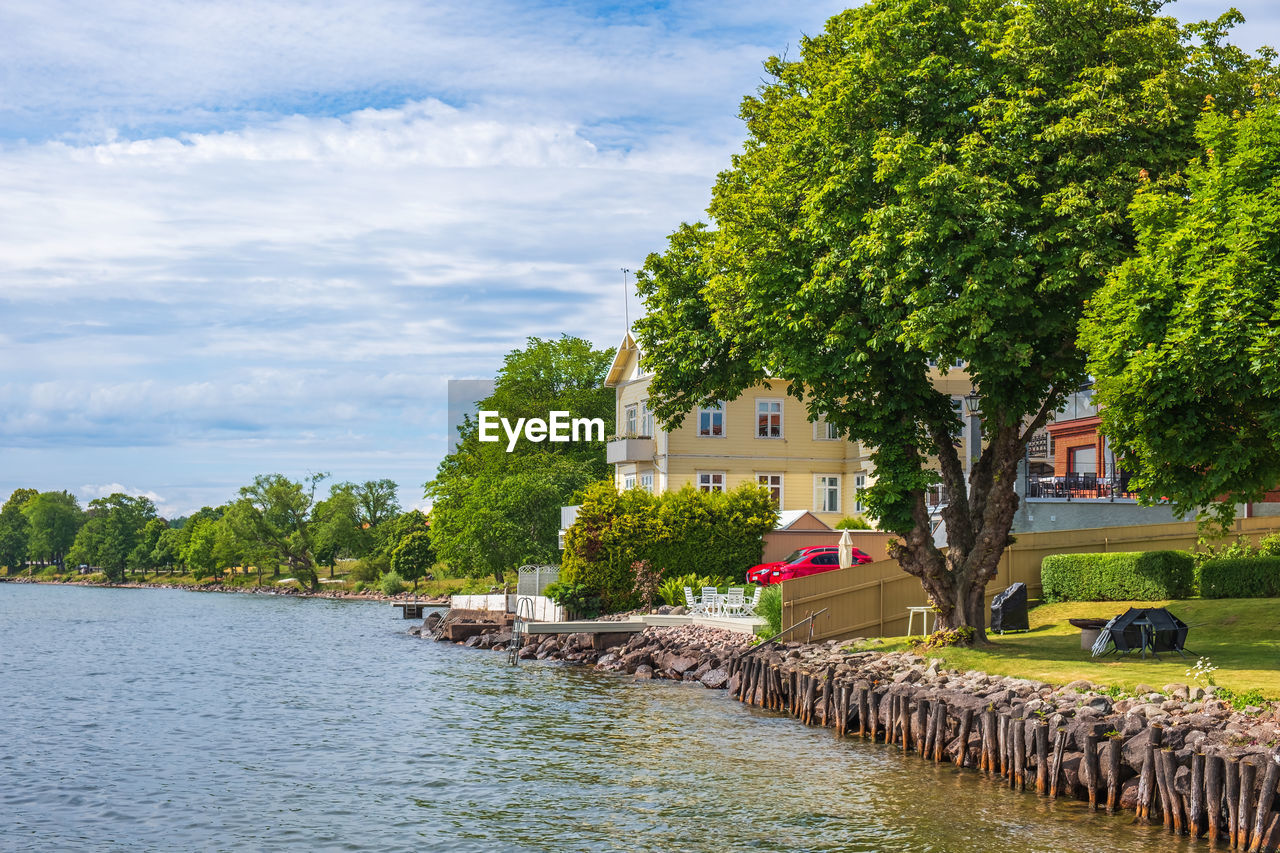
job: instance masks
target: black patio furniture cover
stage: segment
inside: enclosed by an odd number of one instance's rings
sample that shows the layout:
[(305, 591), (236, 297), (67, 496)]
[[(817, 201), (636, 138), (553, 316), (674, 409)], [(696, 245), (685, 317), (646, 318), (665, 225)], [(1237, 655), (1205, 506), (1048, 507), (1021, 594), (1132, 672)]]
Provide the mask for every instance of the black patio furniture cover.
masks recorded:
[(1102, 630), (1092, 649), (1093, 656), (1101, 656), (1109, 651), (1108, 646), (1114, 646), (1114, 651), (1121, 653), (1143, 650), (1143, 627), (1149, 631), (1150, 645), (1146, 651), (1158, 652), (1165, 651), (1183, 652), (1189, 627), (1165, 608), (1131, 608), (1125, 612), (1111, 619)]
[(1016, 630), (1029, 630), (1027, 589), (1024, 583), (1018, 581), (994, 597), (991, 607), (991, 629), (999, 633)]

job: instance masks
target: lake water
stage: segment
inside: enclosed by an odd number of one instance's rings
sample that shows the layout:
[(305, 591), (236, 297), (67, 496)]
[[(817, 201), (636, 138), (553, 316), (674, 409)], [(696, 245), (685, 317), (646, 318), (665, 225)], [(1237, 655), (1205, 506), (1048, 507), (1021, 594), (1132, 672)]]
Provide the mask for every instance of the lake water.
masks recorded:
[(644, 683), (557, 664), (507, 665), (505, 655), (418, 640), (389, 605), (280, 597), (0, 584), (0, 849), (19, 851), (257, 850), (486, 851), (1066, 851), (1195, 849), (1123, 816), (1090, 815), (1085, 806), (1010, 792), (970, 771), (946, 769), (733, 702), (722, 692), (662, 682)]

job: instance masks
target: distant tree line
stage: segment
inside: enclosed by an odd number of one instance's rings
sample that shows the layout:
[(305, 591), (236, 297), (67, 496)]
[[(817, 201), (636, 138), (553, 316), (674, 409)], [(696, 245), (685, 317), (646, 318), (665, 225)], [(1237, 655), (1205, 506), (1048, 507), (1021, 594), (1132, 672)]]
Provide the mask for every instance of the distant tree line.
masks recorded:
[(163, 519), (150, 498), (117, 493), (90, 501), (84, 509), (70, 492), (16, 489), (0, 509), (0, 563), (12, 573), (31, 566), (88, 566), (100, 571), (113, 583), (123, 582), (127, 576), (179, 571), (203, 579), (234, 570), (279, 578), (284, 571), (310, 590), (319, 586), (319, 569), (328, 568), (331, 577), (338, 560), (355, 559), (357, 574), (370, 582), (392, 567), (406, 580), (416, 582), (430, 571), (435, 559), (426, 515), (416, 510), (403, 511), (396, 498), (397, 484), (388, 479), (333, 483), (326, 498), (317, 500), (317, 489), (328, 475), (316, 473), (296, 482), (280, 474), (267, 474), (240, 489), (236, 499), (215, 507), (207, 506), (189, 516)]

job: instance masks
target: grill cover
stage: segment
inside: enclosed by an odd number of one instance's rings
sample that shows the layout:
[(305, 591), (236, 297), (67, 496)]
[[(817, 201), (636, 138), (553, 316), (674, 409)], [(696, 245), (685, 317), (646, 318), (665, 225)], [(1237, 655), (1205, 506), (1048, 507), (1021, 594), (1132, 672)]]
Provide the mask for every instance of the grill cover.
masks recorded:
[(1114, 646), (1115, 651), (1125, 653), (1142, 649), (1144, 623), (1149, 626), (1152, 652), (1171, 651), (1183, 651), (1189, 627), (1165, 608), (1131, 608), (1125, 612), (1111, 619), (1101, 631), (1092, 651), (1093, 656), (1101, 656), (1109, 651), (1108, 646)]
[(1018, 581), (993, 598), (991, 609), (991, 629), (999, 633), (1015, 630), (1029, 630), (1028, 613), (1028, 598), (1025, 584)]

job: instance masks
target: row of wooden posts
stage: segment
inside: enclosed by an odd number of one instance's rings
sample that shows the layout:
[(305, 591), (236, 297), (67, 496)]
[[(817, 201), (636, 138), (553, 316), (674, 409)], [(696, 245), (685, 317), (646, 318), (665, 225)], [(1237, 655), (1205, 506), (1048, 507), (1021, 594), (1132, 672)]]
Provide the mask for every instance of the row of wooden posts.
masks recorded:
[[(1053, 799), (1067, 793), (1062, 761), (1069, 732), (1061, 727), (1051, 734), (1047, 720), (1034, 720), (1029, 738), (1027, 720), (988, 708), (963, 707), (953, 711), (944, 700), (928, 698), (909, 686), (873, 687), (866, 681), (835, 681), (833, 665), (827, 673), (816, 675), (785, 668), (758, 654), (735, 658), (730, 673), (739, 676), (733, 695), (744, 703), (791, 714), (806, 724), (833, 727), (838, 735), (858, 737), (900, 746), (904, 754), (914, 750), (922, 757), (1001, 776), (1019, 792), (1034, 784), (1035, 792)], [(1141, 823), (1162, 823), (1168, 832), (1229, 842), (1230, 848), (1258, 853), (1277, 850), (1280, 839), (1280, 815), (1271, 813), (1280, 776), (1280, 764), (1269, 761), (1260, 786), (1255, 786), (1257, 767), (1234, 758), (1196, 752), (1191, 755), (1189, 795), (1184, 797), (1173, 785), (1179, 765), (1172, 749), (1162, 746), (1163, 727), (1153, 723), (1138, 780), (1136, 815)], [(1119, 810), (1123, 736), (1116, 733), (1106, 738), (1087, 731), (1079, 776), (1091, 809)], [(976, 723), (981, 740), (975, 764), (967, 747)], [(960, 748), (947, 749), (953, 736)], [(1034, 760), (1034, 780), (1027, 777)]]

